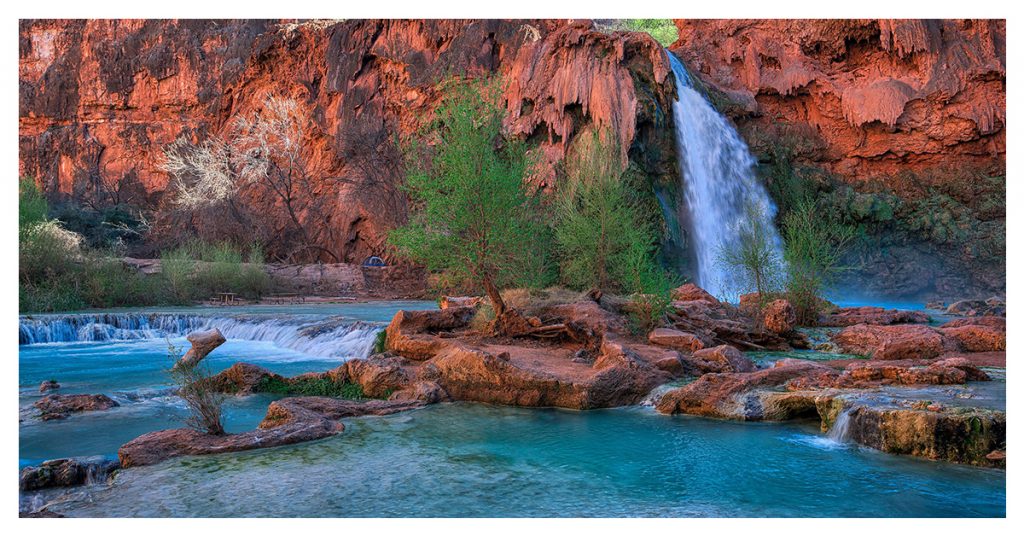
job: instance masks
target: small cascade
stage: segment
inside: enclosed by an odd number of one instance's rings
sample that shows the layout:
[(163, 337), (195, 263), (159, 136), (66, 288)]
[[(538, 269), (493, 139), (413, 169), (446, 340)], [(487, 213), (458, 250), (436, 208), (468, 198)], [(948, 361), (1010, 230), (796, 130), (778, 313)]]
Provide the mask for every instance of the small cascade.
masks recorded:
[(311, 319), (307, 317), (265, 317), (258, 315), (217, 317), (204, 315), (165, 313), (105, 313), (98, 314), (37, 315), (20, 317), (19, 322), (19, 344), (61, 343), (153, 339), (183, 336), (193, 331), (217, 328), (229, 339), (270, 342), (278, 346), (313, 356), (345, 359), (368, 356), (381, 325), (339, 317)]
[(768, 231), (768, 238), (781, 260), (782, 242), (773, 222), (777, 210), (765, 188), (754, 174), (755, 159), (736, 130), (691, 83), (691, 79), (680, 60), (666, 50), (676, 82), (678, 99), (673, 105), (677, 153), (680, 164), (680, 172), (696, 269), (694, 273), (697, 284), (718, 298), (736, 301), (744, 282), (722, 266), (718, 259), (722, 250), (738, 250), (742, 231), (757, 223)]
[(664, 394), (681, 386), (678, 382), (673, 382), (658, 386), (651, 390), (645, 398), (640, 401), (639, 405), (647, 407), (652, 407), (657, 405)]
[(849, 426), (851, 409), (843, 409), (837, 416), (832, 426), (825, 435), (828, 439), (837, 443), (845, 443), (849, 442)]

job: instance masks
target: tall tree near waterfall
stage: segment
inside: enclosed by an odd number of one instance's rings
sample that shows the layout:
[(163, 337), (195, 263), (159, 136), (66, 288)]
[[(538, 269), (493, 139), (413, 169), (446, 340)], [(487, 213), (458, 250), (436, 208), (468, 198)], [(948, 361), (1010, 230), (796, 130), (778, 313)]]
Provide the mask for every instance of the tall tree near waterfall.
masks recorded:
[[(541, 247), (546, 229), (537, 216), (537, 196), (529, 191), (524, 181), (532, 165), (523, 141), (502, 137), (503, 110), (500, 104), (500, 80), (469, 81), (451, 78), (447, 95), (438, 110), (433, 128), (438, 138), (431, 158), (410, 162), (406, 188), (414, 207), (408, 224), (393, 231), (389, 239), (402, 254), (434, 271), (443, 273), (451, 284), (484, 290), (495, 312), (498, 326), (509, 311), (500, 293), (502, 287), (523, 282), (528, 274), (533, 255), (542, 254)], [(411, 154), (422, 154), (423, 150), (413, 150)]]

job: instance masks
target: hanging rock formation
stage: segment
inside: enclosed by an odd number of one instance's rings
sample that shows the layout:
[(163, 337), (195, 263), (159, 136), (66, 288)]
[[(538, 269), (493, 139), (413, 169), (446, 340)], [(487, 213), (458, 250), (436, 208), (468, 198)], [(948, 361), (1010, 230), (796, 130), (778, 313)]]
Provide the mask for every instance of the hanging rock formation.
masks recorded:
[[(338, 261), (359, 263), (369, 254), (386, 256), (385, 233), (406, 218), (405, 198), (394, 193), (402, 173), (398, 162), (382, 161), (395, 134), (406, 139), (430, 119), (448, 75), (504, 76), (510, 134), (526, 138), (542, 165), (534, 178), (540, 188), (553, 186), (554, 170), (581, 132), (607, 127), (621, 141), (622, 152), (651, 177), (674, 175), (671, 130), (663, 127), (673, 88), (661, 46), (644, 33), (597, 33), (589, 21), (475, 20), (370, 20), (293, 22), (192, 20), (23, 20), (20, 24), (20, 174), (35, 178), (53, 200), (74, 200), (89, 207), (125, 204), (148, 211), (160, 206), (170, 179), (159, 169), (163, 147), (182, 136), (196, 142), (225, 131), (232, 118), (258, 110), (269, 94), (291, 97), (310, 109), (314, 125), (305, 142), (308, 160), (322, 173), (313, 194), (333, 199), (323, 220), (308, 222)], [(214, 213), (155, 229), (151, 241), (170, 240), (190, 226), (200, 234)], [(272, 210), (255, 213), (267, 219)]]

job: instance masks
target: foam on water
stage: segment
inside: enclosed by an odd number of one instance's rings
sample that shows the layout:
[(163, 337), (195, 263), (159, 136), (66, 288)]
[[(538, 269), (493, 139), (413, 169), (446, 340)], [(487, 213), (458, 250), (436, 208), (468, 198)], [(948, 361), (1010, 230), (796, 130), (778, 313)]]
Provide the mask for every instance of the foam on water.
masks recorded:
[(323, 319), (301, 315), (271, 317), (264, 315), (214, 316), (178, 313), (104, 313), (96, 314), (41, 315), (21, 317), (19, 323), (19, 341), (21, 345), (60, 343), (123, 341), (180, 337), (193, 331), (217, 328), (229, 339), (270, 342), (280, 347), (294, 350), (310, 356), (350, 359), (368, 355), (377, 332), (382, 328), (382, 324), (337, 317)]

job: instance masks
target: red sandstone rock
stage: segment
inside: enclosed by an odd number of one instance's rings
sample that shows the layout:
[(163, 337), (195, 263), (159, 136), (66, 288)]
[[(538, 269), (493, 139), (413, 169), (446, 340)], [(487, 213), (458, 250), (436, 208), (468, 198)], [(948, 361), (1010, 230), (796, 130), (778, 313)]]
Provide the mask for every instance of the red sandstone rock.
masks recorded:
[(394, 392), (388, 398), (389, 401), (416, 401), (431, 404), (450, 400), (449, 395), (437, 383), (428, 381), (418, 381), (413, 383), (409, 386)]
[(937, 330), (926, 326), (909, 324), (903, 325), (882, 326), (859, 324), (844, 329), (832, 337), (833, 341), (839, 345), (843, 352), (868, 356), (874, 359), (888, 360), (909, 359), (924, 359), (937, 357), (944, 352), (951, 349), (951, 343)]
[(207, 380), (213, 389), (219, 392), (237, 394), (249, 394), (257, 391), (260, 384), (266, 380), (274, 380), (284, 383), (286, 379), (259, 366), (247, 363), (239, 362), (211, 377)]
[(361, 386), (365, 395), (371, 397), (380, 397), (387, 396), (392, 392), (404, 388), (411, 381), (403, 369), (401, 358), (390, 356), (376, 355), (365, 359), (354, 359), (346, 363), (347, 375), (348, 380)]
[(703, 342), (693, 334), (667, 328), (656, 328), (648, 334), (648, 341), (654, 344), (688, 352), (693, 352), (704, 348)]
[[(1005, 20), (704, 20), (677, 20), (680, 36), (671, 49), (685, 60), (691, 71), (735, 102), (742, 132), (772, 129), (776, 117), (785, 117), (790, 124), (808, 125), (824, 143), (822, 162), (838, 174), (857, 181), (869, 176), (894, 176), (909, 169), (987, 167), (993, 157), (1005, 159)], [(746, 138), (756, 147), (759, 142), (755, 135)]]
[(703, 349), (683, 358), (684, 367), (691, 375), (700, 375), (706, 373), (751, 372), (756, 369), (755, 364), (740, 351), (730, 345), (722, 345), (714, 347)]
[(119, 406), (117, 402), (102, 394), (78, 394), (74, 395), (48, 395), (35, 402), (34, 406), (40, 410), (40, 419), (45, 420), (62, 419), (73, 413), (91, 411), (100, 411)]
[(879, 307), (867, 306), (857, 307), (840, 308), (828, 314), (824, 315), (819, 319), (819, 325), (829, 327), (845, 327), (858, 324), (887, 325), (909, 323), (916, 323), (925, 324), (929, 322), (929, 318), (927, 314), (918, 311), (890, 310)]
[[(665, 393), (655, 405), (658, 412), (668, 414), (682, 413), (720, 418), (744, 420), (760, 420), (777, 418), (773, 407), (767, 408), (761, 398), (762, 390), (780, 387), (794, 378), (809, 377), (834, 377), (838, 373), (827, 367), (810, 362), (790, 364), (753, 372), (725, 374), (706, 374), (689, 384)], [(824, 383), (823, 379), (815, 383)]]
[(386, 329), (386, 345), (388, 350), (411, 359), (429, 359), (449, 343), (435, 336), (436, 333), (465, 327), (473, 313), (473, 309), (468, 307), (450, 307), (440, 311), (400, 311), (394, 316)]
[(763, 321), (765, 328), (775, 333), (782, 334), (787, 333), (793, 330), (796, 324), (796, 311), (788, 300), (778, 299), (767, 304), (763, 312)]
[(986, 325), (963, 325), (956, 327), (942, 327), (939, 331), (956, 342), (962, 351), (971, 352), (1001, 351), (1006, 349), (1006, 334), (1005, 329)]
[(986, 326), (998, 329), (1005, 332), (1006, 328), (1006, 321), (1005, 317), (993, 316), (982, 316), (976, 317), (960, 318), (948, 321), (940, 327), (940, 329), (955, 328), (966, 326)]
[(712, 304), (716, 304), (720, 303), (718, 299), (703, 289), (692, 283), (687, 283), (671, 291), (671, 299), (677, 301), (704, 301)]
[(60, 384), (53, 380), (46, 380), (41, 383), (39, 388), (39, 392), (42, 393), (53, 390), (56, 390), (60, 388)]

